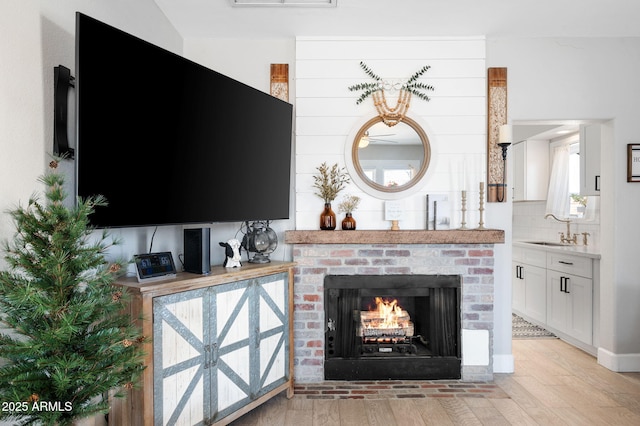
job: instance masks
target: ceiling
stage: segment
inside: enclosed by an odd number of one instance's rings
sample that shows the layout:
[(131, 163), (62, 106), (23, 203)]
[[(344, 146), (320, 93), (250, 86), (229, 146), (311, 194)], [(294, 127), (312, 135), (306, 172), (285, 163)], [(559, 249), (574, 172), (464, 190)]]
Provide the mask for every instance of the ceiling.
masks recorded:
[(301, 36), (382, 36), (387, 37), (450, 36), (526, 37), (640, 37), (640, 1), (636, 0), (337, 0), (337, 7), (232, 7), (231, 0), (154, 0), (182, 37), (273, 39)]

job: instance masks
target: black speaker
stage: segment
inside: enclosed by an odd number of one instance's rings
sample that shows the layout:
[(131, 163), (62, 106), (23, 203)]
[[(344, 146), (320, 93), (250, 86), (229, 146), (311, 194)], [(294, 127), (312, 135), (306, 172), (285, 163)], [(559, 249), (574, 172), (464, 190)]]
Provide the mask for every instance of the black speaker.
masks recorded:
[(210, 228), (195, 228), (191, 229), (184, 229), (184, 271), (204, 275), (211, 273), (210, 248)]

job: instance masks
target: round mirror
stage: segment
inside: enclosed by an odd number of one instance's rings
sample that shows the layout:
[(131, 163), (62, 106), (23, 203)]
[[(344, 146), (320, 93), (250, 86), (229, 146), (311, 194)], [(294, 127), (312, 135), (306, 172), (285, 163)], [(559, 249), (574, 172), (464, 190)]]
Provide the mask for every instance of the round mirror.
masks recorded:
[(383, 199), (392, 199), (407, 195), (407, 190), (416, 187), (422, 180), (429, 166), (431, 155), (431, 146), (428, 136), (421, 126), (412, 118), (406, 117), (396, 125), (390, 127), (383, 123), (379, 116), (370, 119), (350, 135), (345, 152), (351, 160), (346, 162), (353, 180), (363, 191)]

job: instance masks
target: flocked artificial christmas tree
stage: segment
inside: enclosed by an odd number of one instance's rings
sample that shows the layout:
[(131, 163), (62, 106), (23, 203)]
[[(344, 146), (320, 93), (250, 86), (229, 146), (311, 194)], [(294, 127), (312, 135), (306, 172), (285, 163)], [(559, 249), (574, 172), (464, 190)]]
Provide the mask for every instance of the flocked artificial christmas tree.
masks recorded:
[(80, 201), (72, 208), (65, 206), (64, 177), (56, 171), (57, 161), (51, 161), (49, 172), (41, 178), (46, 187), (44, 204), (33, 196), (26, 207), (18, 207), (10, 213), (17, 229), (15, 238), (5, 244), (7, 271), (0, 271), (0, 404), (0, 419), (17, 420), (25, 424), (65, 425), (81, 418), (108, 411), (108, 392), (123, 396), (125, 390), (135, 385), (142, 371), (142, 337), (132, 318), (123, 311), (127, 293), (113, 284), (122, 263), (106, 263), (104, 255), (110, 246), (117, 243), (104, 232), (96, 238), (88, 220), (95, 207), (105, 203), (101, 197)]

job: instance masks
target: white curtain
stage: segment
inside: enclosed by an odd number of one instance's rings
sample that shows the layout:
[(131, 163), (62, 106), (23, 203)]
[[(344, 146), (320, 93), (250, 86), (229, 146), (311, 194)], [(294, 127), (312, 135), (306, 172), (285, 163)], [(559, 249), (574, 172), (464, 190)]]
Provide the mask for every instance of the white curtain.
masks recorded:
[(587, 204), (585, 213), (583, 219), (585, 221), (590, 221), (590, 222), (599, 220), (599, 210), (600, 196), (588, 196), (587, 199)]
[(553, 149), (552, 154), (552, 163), (546, 207), (546, 214), (552, 214), (559, 218), (568, 218), (570, 213), (569, 183), (570, 175), (569, 165), (570, 145), (561, 145)]

